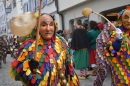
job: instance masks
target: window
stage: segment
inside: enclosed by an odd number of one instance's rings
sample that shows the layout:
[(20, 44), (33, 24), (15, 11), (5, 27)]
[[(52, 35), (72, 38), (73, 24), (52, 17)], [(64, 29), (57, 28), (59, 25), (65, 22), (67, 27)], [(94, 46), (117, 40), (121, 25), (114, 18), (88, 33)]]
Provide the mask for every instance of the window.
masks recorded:
[(31, 0), (32, 2), (32, 11), (35, 12), (36, 12), (36, 0)]
[(38, 10), (40, 6), (40, 5), (39, 1), (41, 0), (36, 0), (36, 10)]
[(28, 12), (28, 4), (26, 2), (23, 6), (23, 12)]
[(31, 5), (30, 0), (28, 0), (28, 11), (31, 11)]
[(12, 12), (11, 4), (7, 7), (11, 9)]
[(11, 12), (12, 11), (11, 4), (9, 6), (5, 8), (5, 10), (7, 14)]
[(53, 2), (55, 0), (47, 0), (47, 4), (49, 4)]
[(17, 7), (16, 6), (16, 0), (13, 0), (13, 8)]
[(47, 0), (42, 0), (42, 4), (43, 8), (47, 3)]

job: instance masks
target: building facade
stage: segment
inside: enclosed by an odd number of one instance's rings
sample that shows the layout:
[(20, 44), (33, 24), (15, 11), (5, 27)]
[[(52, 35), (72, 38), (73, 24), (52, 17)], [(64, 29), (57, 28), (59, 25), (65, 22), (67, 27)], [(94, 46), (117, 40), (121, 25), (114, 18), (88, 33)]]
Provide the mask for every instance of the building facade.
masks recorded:
[[(61, 20), (60, 16), (61, 15), (57, 14), (57, 10), (55, 4), (55, 0), (42, 0), (42, 6), (41, 13), (48, 13), (54, 16), (57, 22), (59, 29), (62, 29), (62, 25), (60, 24)], [(22, 0), (22, 8), (23, 12), (38, 12), (39, 8), (39, 1), (41, 0)]]
[(130, 5), (130, 1), (128, 0), (58, 0), (59, 2), (59, 11), (63, 14), (64, 18), (64, 26), (65, 30), (67, 28), (73, 29), (73, 24), (74, 18), (81, 18), (82, 20), (86, 20), (91, 21), (89, 20), (94, 20), (98, 22), (99, 22), (103, 21), (104, 23), (104, 19), (103, 19), (99, 16), (95, 14), (91, 14), (88, 18), (83, 16), (82, 14), (82, 10), (87, 7), (92, 9), (93, 11), (103, 14), (104, 16), (109, 13), (114, 12), (118, 12), (127, 5)]
[(7, 24), (8, 30), (8, 34), (9, 38), (10, 36), (14, 36), (13, 35), (10, 30), (9, 25), (9, 21), (14, 17), (22, 13), (23, 13), (21, 5), (22, 5), (21, 1), (23, 0), (6, 0), (6, 9), (7, 13), (6, 11), (7, 17)]
[(7, 30), (6, 19), (6, 15), (5, 6), (3, 1), (0, 1), (0, 36), (5, 35), (7, 35)]
[[(55, 16), (55, 18), (58, 24), (59, 29), (69, 29), (73, 30), (74, 28), (74, 20), (77, 18), (81, 18), (83, 22), (84, 20), (87, 21), (94, 20), (98, 22), (104, 22), (105, 20), (99, 16), (95, 14), (92, 14), (88, 17), (84, 17), (82, 14), (82, 10), (87, 7), (92, 9), (92, 10), (101, 14), (105, 16), (110, 13), (115, 12), (119, 12), (119, 10), (123, 8), (127, 5), (130, 5), (130, 4), (129, 0), (110, 0), (112, 1), (108, 0), (42, 0), (42, 13), (49, 13)], [(38, 12), (39, 6), (39, 0), (21, 0), (22, 2), (22, 8), (23, 12)]]

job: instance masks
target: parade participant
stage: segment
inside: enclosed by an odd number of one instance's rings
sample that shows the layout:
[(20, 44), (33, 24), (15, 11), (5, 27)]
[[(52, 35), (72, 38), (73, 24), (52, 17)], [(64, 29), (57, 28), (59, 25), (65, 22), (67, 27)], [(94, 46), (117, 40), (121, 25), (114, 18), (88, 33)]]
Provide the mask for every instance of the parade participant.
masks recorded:
[(0, 69), (2, 66), (2, 60), (4, 64), (6, 63), (7, 51), (8, 47), (7, 43), (4, 38), (5, 36), (4, 35), (0, 37)]
[(37, 56), (35, 59), (33, 58), (35, 49), (36, 35), (36, 29), (33, 29), (32, 33), (28, 36), (21, 46), (19, 50), (18, 59), (13, 61), (11, 64), (11, 69), (10, 73), (15, 80), (19, 80), (23, 82), (24, 86), (79, 86), (79, 82), (75, 72), (71, 58), (70, 51), (69, 53), (69, 48), (66, 42), (63, 38), (63, 37), (59, 35), (56, 33), (57, 27), (55, 20), (50, 14), (42, 14), (40, 18), (40, 33), (38, 41), (38, 47)]
[(93, 69), (92, 75), (95, 76), (96, 74), (96, 70), (97, 72), (96, 67), (97, 69), (96, 64), (96, 57), (95, 59), (96, 53), (96, 39), (99, 34), (100, 34), (100, 30), (98, 26), (96, 21), (90, 21), (89, 23), (90, 27), (90, 31), (89, 29), (87, 36), (88, 34), (88, 39), (90, 47), (90, 51), (89, 58), (90, 64)]
[[(102, 53), (105, 53), (106, 61), (101, 58), (100, 59), (102, 60), (99, 60), (105, 62), (109, 61), (108, 67), (109, 66), (110, 66), (112, 75), (112, 79), (113, 81), (112, 86), (130, 86), (130, 67), (129, 63), (130, 63), (129, 59), (130, 55), (130, 40), (129, 36), (130, 30), (130, 6), (127, 6), (126, 9), (121, 10), (119, 13), (119, 17), (117, 27), (116, 25), (117, 29), (114, 31), (110, 31), (102, 34), (106, 37), (110, 39), (108, 39), (106, 40), (106, 44), (102, 45), (100, 45), (104, 48), (104, 52)], [(94, 85), (95, 86), (102, 86), (102, 83), (104, 82), (98, 82), (98, 79)], [(105, 34), (107, 33), (110, 35), (106, 36), (103, 34)], [(104, 65), (106, 68), (107, 64), (107, 63), (105, 63)], [(109, 27), (111, 28), (107, 28), (109, 29), (113, 29), (113, 27)], [(103, 81), (105, 77), (103, 77), (102, 79)], [(102, 75), (103, 74), (99, 75), (102, 76)], [(103, 40), (105, 39), (100, 39)], [(123, 37), (122, 35), (123, 33)], [(105, 43), (104, 41), (103, 43)], [(101, 73), (103, 73), (102, 71)]]
[(2, 44), (3, 54), (2, 59), (3, 57), (3, 63), (6, 63), (6, 60), (8, 48), (7, 37), (8, 36), (3, 35), (2, 38)]
[(3, 45), (2, 41), (2, 37), (0, 37), (0, 68), (2, 67), (2, 63), (1, 62), (2, 62), (3, 52), (2, 43)]
[(63, 37), (64, 37), (64, 35), (63, 30), (58, 30), (57, 33)]
[(110, 26), (111, 25), (107, 23), (105, 24), (106, 28), (105, 26), (102, 31), (98, 36), (96, 40), (96, 55), (95, 59), (96, 57), (97, 68), (96, 79), (94, 81), (94, 86), (102, 86), (102, 85), (104, 81), (107, 76), (107, 72), (110, 71), (110, 65), (108, 60), (104, 54), (105, 49), (104, 48), (105, 44), (106, 46), (107, 40), (109, 37), (109, 31), (108, 31)]
[(75, 49), (74, 56), (74, 61), (75, 69), (80, 70), (80, 74), (79, 79), (87, 79), (85, 78), (89, 76), (89, 75), (87, 66), (88, 68), (89, 64), (88, 54), (89, 56), (88, 51), (88, 47), (89, 49), (87, 34), (86, 30), (82, 27), (82, 23), (81, 19), (77, 19), (76, 22), (76, 28), (73, 33), (71, 44), (71, 47), (74, 51)]
[(6, 61), (6, 60), (8, 48), (7, 42), (6, 44), (5, 40), (3, 40), (2, 49), (3, 47), (3, 56), (2, 56), (3, 58), (3, 62), (5, 65)]
[(13, 57), (13, 49), (14, 51), (13, 46), (14, 39), (11, 35), (11, 37), (9, 37), (8, 43), (10, 51), (11, 57)]
[(83, 22), (83, 26), (86, 31), (89, 31), (88, 22), (89, 21), (84, 20)]

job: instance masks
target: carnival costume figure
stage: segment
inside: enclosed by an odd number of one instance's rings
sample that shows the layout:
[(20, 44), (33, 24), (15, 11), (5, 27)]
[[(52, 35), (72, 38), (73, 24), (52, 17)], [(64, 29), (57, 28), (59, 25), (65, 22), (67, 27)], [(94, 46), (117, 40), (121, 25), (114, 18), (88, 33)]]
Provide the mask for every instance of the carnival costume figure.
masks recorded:
[[(126, 9), (120, 11), (119, 14), (118, 24), (116, 25), (117, 29), (115, 29), (117, 30), (106, 32), (110, 34), (107, 36), (104, 35), (105, 34), (107, 33), (102, 33), (103, 35), (108, 38), (110, 38), (106, 40), (104, 37), (103, 41), (105, 39), (107, 44), (101, 45), (102, 46), (103, 46), (104, 51), (102, 56), (104, 56), (104, 59), (100, 58), (100, 61), (103, 61), (104, 63), (105, 68), (107, 64), (107, 62), (109, 62), (108, 64), (111, 69), (112, 79), (113, 83), (112, 86), (130, 86), (130, 7), (128, 6), (127, 5)], [(98, 82), (100, 83), (97, 85), (95, 83), (95, 86), (102, 86), (102, 82)], [(113, 27), (108, 28), (110, 29)], [(105, 79), (105, 77), (102, 78)], [(99, 76), (101, 76), (100, 74)], [(106, 76), (106, 73), (105, 74)]]
[(33, 29), (33, 30), (29, 36), (27, 36), (26, 40), (21, 46), (19, 50), (18, 57), (18, 58), (11, 63), (11, 68), (10, 73), (12, 77), (13, 78), (18, 81), (22, 81), (24, 85), (25, 86), (79, 86), (79, 81), (74, 70), (71, 56), (67, 43), (62, 36), (58, 35), (56, 32), (57, 27), (54, 17), (49, 14), (43, 14), (40, 18), (40, 34), (38, 37), (38, 45), (37, 56), (35, 59), (33, 58), (35, 49), (36, 36), (37, 28)]

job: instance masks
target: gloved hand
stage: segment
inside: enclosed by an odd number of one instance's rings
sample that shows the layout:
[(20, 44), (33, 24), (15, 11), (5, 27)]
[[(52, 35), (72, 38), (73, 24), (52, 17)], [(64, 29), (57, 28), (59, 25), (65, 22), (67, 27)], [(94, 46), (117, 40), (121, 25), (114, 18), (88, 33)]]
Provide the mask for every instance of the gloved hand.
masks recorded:
[(116, 30), (116, 36), (118, 39), (122, 39), (123, 37), (123, 33), (122, 32), (118, 27)]
[(116, 39), (112, 44), (113, 47), (115, 51), (119, 51), (121, 47), (122, 39), (116, 38)]
[(39, 64), (39, 62), (33, 59), (32, 58), (29, 62), (30, 69), (32, 70), (38, 68)]

